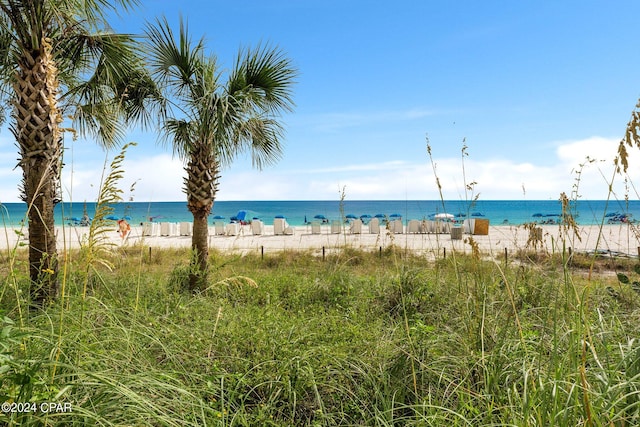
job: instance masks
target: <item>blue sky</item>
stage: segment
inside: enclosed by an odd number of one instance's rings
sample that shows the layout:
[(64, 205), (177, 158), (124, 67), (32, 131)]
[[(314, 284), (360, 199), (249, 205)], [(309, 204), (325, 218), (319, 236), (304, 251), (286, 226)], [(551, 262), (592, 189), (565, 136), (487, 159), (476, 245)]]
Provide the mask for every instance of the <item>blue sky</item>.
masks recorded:
[[(252, 170), (249, 157), (241, 157), (223, 172), (217, 200), (335, 200), (344, 186), (347, 199), (439, 199), (432, 164), (426, 149), (427, 136), (445, 199), (465, 199), (465, 182), (476, 182), (474, 190), (483, 199), (557, 199), (561, 191), (571, 193), (577, 178), (576, 171), (588, 156), (597, 160), (584, 168), (580, 177), (579, 195), (589, 199), (605, 199), (612, 168), (611, 163), (631, 112), (640, 96), (640, 39), (637, 34), (638, 1), (454, 1), (309, 1), (291, 0), (203, 1), (143, 0), (138, 10), (110, 21), (117, 32), (141, 33), (145, 22), (163, 14), (177, 27), (180, 14), (187, 20), (192, 34), (205, 37), (210, 51), (223, 67), (231, 67), (239, 49), (267, 42), (284, 50), (300, 71), (294, 94), (296, 110), (282, 118), (286, 128), (284, 158), (262, 171)], [(126, 191), (136, 181), (134, 201), (182, 201), (182, 162), (156, 143), (157, 133), (132, 129), (126, 140), (139, 143), (128, 151), (122, 188)], [(112, 158), (89, 139), (73, 142), (67, 137), (63, 182), (65, 199), (94, 201), (105, 157)], [(4, 128), (0, 132), (0, 202), (17, 202), (21, 170), (15, 168), (17, 153), (11, 134)], [(618, 198), (624, 197), (625, 187), (622, 176), (614, 186)], [(464, 142), (468, 148), (464, 163), (460, 152)], [(628, 179), (637, 183), (640, 174), (634, 171)], [(634, 151), (631, 162), (640, 161)]]

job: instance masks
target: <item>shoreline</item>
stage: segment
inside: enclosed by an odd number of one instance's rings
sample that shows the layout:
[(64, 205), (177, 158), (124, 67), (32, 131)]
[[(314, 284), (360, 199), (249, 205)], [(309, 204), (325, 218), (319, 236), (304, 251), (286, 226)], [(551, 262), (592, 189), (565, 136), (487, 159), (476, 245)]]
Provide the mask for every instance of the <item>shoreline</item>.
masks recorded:
[[(352, 234), (347, 227), (343, 227), (340, 234), (332, 234), (328, 225), (322, 225), (320, 234), (312, 234), (310, 226), (293, 226), (293, 235), (275, 235), (273, 225), (265, 225), (262, 235), (253, 235), (249, 225), (240, 226), (236, 235), (216, 235), (214, 226), (209, 227), (209, 249), (239, 253), (302, 250), (320, 251), (324, 249), (329, 251), (346, 247), (372, 251), (383, 250), (392, 246), (419, 254), (436, 253), (442, 250), (471, 253), (472, 249), (468, 241), (471, 236), (482, 254), (500, 255), (506, 250), (510, 252), (525, 249), (534, 249), (532, 245), (526, 246), (531, 232), (523, 226), (505, 225), (489, 226), (488, 235), (463, 234), (461, 239), (452, 239), (451, 233), (401, 233), (392, 233), (382, 227), (379, 234), (371, 234), (365, 226), (360, 234)], [(638, 228), (630, 224), (599, 225), (578, 226), (579, 238), (571, 230), (563, 239), (561, 233), (564, 229), (557, 225), (539, 225), (543, 236), (536, 249), (551, 252), (562, 252), (564, 246), (575, 252), (587, 252), (597, 250), (608, 251), (634, 257), (639, 256), (640, 240), (637, 235)], [(107, 232), (105, 241), (119, 247), (140, 245), (151, 248), (189, 248), (191, 244), (191, 235), (143, 236), (143, 226), (132, 226), (130, 235), (124, 242), (117, 233), (117, 226)], [(80, 244), (88, 235), (89, 227), (68, 226), (56, 227), (58, 250), (81, 248)], [(28, 241), (25, 236), (20, 236), (20, 228), (4, 228), (0, 233), (0, 250), (28, 248)]]

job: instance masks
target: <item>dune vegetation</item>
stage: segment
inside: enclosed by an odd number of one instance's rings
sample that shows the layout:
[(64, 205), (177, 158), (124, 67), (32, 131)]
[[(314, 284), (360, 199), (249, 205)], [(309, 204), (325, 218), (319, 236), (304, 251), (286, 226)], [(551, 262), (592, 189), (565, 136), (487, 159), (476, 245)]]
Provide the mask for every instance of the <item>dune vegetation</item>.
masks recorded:
[[(345, 248), (323, 260), (303, 251), (244, 256), (211, 252), (210, 286), (195, 294), (188, 292), (190, 251), (172, 249), (152, 250), (142, 245), (115, 249), (88, 263), (86, 250), (65, 252), (61, 258), (61, 296), (42, 310), (29, 310), (29, 274), (27, 252), (19, 248), (4, 252), (0, 263), (2, 322), (0, 337), (0, 401), (5, 402), (0, 422), (10, 425), (273, 425), (521, 425), (637, 425), (639, 420), (640, 346), (638, 342), (640, 297), (633, 285), (640, 277), (636, 260), (602, 260), (575, 255), (523, 252), (509, 261), (452, 253), (434, 262), (394, 249), (372, 253)], [(41, 403), (68, 404), (51, 411), (41, 409)], [(37, 406), (19, 407), (17, 402), (32, 402)]]

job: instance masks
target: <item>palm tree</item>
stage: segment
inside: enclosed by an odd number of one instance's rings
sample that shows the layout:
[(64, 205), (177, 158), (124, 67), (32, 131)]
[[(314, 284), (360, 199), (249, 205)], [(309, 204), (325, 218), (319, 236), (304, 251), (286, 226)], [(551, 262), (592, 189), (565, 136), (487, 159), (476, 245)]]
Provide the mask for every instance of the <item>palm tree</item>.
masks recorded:
[(104, 13), (114, 11), (117, 7), (128, 8), (137, 0), (0, 0), (0, 80), (4, 97), (13, 107), (11, 130), (15, 137), (19, 148), (19, 164), (23, 171), (22, 189), (23, 199), (28, 204), (29, 256), (32, 304), (39, 305), (57, 294), (57, 255), (54, 225), (54, 207), (61, 199), (59, 180), (63, 147), (62, 124), (64, 118), (71, 115), (74, 128), (81, 134), (94, 133), (100, 143), (108, 146), (118, 142), (125, 129), (117, 124), (123, 119), (143, 118), (145, 110), (141, 95), (149, 94), (144, 87), (153, 89), (141, 66), (133, 38), (129, 36), (109, 33)]
[(174, 153), (186, 161), (184, 187), (189, 211), (193, 214), (193, 227), (192, 248), (194, 255), (190, 286), (193, 290), (205, 285), (208, 266), (208, 217), (215, 201), (221, 169), (229, 164), (240, 153), (249, 150), (255, 167), (260, 168), (277, 160), (282, 154), (282, 124), (277, 120), (281, 113), (293, 109), (292, 88), (297, 72), (280, 50), (267, 47), (240, 51), (234, 67), (224, 80), (214, 57), (206, 57), (203, 38), (193, 43), (186, 26), (181, 20), (177, 39), (165, 18), (148, 28), (151, 73), (158, 86), (163, 89), (168, 106), (161, 127), (164, 140), (172, 145)]

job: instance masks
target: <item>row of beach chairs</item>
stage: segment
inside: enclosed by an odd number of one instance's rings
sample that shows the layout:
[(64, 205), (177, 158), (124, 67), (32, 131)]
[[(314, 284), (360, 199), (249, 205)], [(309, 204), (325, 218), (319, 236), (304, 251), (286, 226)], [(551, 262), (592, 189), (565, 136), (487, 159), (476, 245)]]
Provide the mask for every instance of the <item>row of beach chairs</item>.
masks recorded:
[[(391, 220), (385, 226), (381, 225), (378, 219), (374, 218), (368, 224), (368, 232), (371, 234), (379, 234), (383, 230), (387, 230), (392, 233), (397, 234), (407, 233), (410, 234), (424, 234), (428, 233), (445, 234), (450, 233), (453, 224), (447, 221), (429, 220), (409, 220), (406, 227), (401, 219)], [(365, 226), (360, 219), (355, 219), (344, 229), (352, 234), (363, 234)], [(337, 220), (330, 223), (330, 234), (336, 234), (342, 233), (344, 224)], [(311, 234), (319, 234), (322, 232), (320, 222), (311, 222)], [(471, 227), (471, 223), (464, 223), (464, 233), (472, 233)]]
[[(225, 224), (222, 222), (216, 222), (214, 225), (214, 231), (215, 235), (235, 236), (239, 234), (242, 226), (238, 223), (233, 223)], [(294, 235), (294, 229), (287, 222), (285, 218), (274, 218), (274, 235)], [(264, 222), (260, 220), (254, 220), (250, 223), (251, 233), (254, 235), (264, 235)]]
[(157, 223), (153, 222), (143, 223), (142, 236), (192, 236), (192, 222), (182, 222), (178, 223), (164, 222)]
[[(374, 218), (367, 225), (369, 234), (379, 234), (383, 229), (395, 234), (446, 234), (450, 233), (453, 224), (447, 221), (429, 220), (408, 220), (406, 229), (401, 219), (389, 221), (386, 225), (381, 225), (378, 219)], [(159, 223), (144, 223), (142, 232), (143, 236), (192, 236), (192, 222), (173, 223), (167, 222)], [(338, 220), (332, 221), (329, 226), (329, 233), (338, 235), (344, 231), (353, 234), (363, 234), (365, 226), (360, 219), (355, 219), (347, 225)], [(214, 235), (235, 236), (241, 234), (242, 225), (237, 223), (214, 222)], [(274, 218), (274, 235), (294, 235), (294, 230), (284, 218)], [(255, 235), (263, 235), (265, 230), (263, 220), (253, 220), (250, 225), (251, 233)], [(313, 221), (310, 223), (311, 229), (311, 234), (322, 234), (322, 228), (321, 221)], [(474, 234), (473, 223), (466, 219), (462, 225), (463, 232), (467, 234)]]
[[(142, 235), (147, 237), (166, 236), (191, 236), (193, 232), (192, 223), (188, 222), (173, 223), (171, 222), (162, 222), (158, 223), (151, 222), (143, 224)], [(234, 223), (214, 222), (214, 235), (234, 236), (241, 234), (242, 226), (240, 223)], [(274, 234), (279, 235), (294, 235), (294, 229), (288, 224), (284, 218), (276, 218), (274, 221)], [(253, 220), (250, 225), (252, 234), (256, 235), (260, 235), (264, 234), (264, 223), (259, 220)]]

